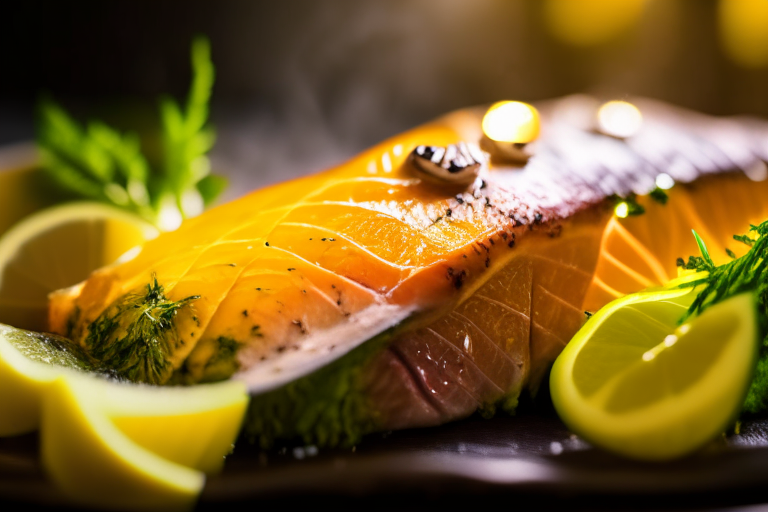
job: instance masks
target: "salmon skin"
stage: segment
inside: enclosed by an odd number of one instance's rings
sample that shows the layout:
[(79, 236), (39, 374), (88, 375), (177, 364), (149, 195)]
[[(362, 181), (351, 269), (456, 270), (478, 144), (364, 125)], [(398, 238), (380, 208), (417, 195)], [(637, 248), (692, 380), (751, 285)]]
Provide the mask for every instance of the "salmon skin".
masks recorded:
[[(85, 282), (50, 296), (50, 331), (68, 336), (128, 378), (159, 384), (188, 384), (233, 378), (245, 381), (254, 397), (244, 431), (265, 446), (282, 437), (329, 445), (355, 442), (367, 432), (436, 425), (481, 412), (488, 417), (498, 410), (513, 411), (522, 392), (535, 392), (553, 360), (591, 312), (616, 296), (663, 283), (676, 275), (676, 259), (698, 253), (690, 229), (701, 233), (717, 260), (724, 261), (731, 236), (768, 217), (764, 160), (768, 160), (768, 124), (755, 120), (716, 119), (647, 100), (635, 100), (645, 119), (639, 133), (623, 141), (591, 130), (594, 99), (570, 97), (541, 104), (542, 136), (528, 147), (533, 156), (524, 166), (483, 159), (459, 144), (479, 142), (484, 108), (464, 109), (392, 138), (329, 171), (264, 188), (184, 222), (180, 228), (147, 243), (135, 258), (94, 272)], [(447, 150), (464, 156), (464, 167), (443, 166), (441, 178), (424, 174), (423, 165), (442, 165)], [(138, 335), (140, 318), (159, 314), (166, 310), (166, 323), (148, 335)], [(624, 197), (646, 213), (621, 219), (614, 215), (614, 207)], [(665, 195), (650, 194), (661, 172), (677, 181)], [(458, 179), (454, 171), (471, 167), (479, 173), (474, 180)], [(149, 352), (161, 363), (146, 362)]]

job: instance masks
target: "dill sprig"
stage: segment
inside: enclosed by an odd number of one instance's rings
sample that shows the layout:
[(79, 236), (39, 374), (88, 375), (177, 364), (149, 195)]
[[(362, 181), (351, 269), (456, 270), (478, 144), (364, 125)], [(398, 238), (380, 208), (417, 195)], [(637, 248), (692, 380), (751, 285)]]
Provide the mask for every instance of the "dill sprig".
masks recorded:
[(138, 136), (132, 133), (123, 133), (98, 121), (93, 121), (83, 127), (48, 97), (39, 103), (38, 145), (42, 159), (42, 168), (61, 188), (77, 196), (108, 203), (130, 211), (165, 229), (175, 228), (181, 219), (198, 214), (218, 197), (227, 185), (223, 177), (211, 174), (207, 154), (216, 139), (209, 123), (209, 104), (215, 73), (210, 57), (210, 46), (207, 39), (198, 36), (193, 42), (191, 52), (192, 82), (186, 104), (183, 109), (170, 97), (163, 98), (160, 104), (163, 163), (153, 170), (141, 150)]
[(691, 256), (682, 266), (688, 269), (707, 272), (706, 277), (684, 286), (703, 286), (683, 318), (681, 322), (699, 314), (710, 307), (740, 293), (749, 292), (755, 293), (757, 301), (759, 324), (762, 340), (756, 372), (744, 406), (745, 411), (755, 413), (768, 409), (768, 220), (756, 226), (750, 225), (750, 234), (755, 234), (755, 238), (745, 235), (734, 235), (733, 239), (749, 246), (749, 251), (743, 256), (719, 266), (715, 265), (711, 258), (704, 242), (698, 234), (693, 231), (702, 256)]
[(154, 275), (151, 283), (147, 284), (145, 293), (126, 295), (116, 301), (89, 326), (89, 331), (85, 344), (90, 356), (120, 376), (134, 382), (157, 384), (165, 383), (170, 377), (173, 371), (171, 357), (180, 344), (180, 340), (174, 326), (173, 321), (179, 310), (200, 297), (191, 296), (178, 301), (172, 301), (165, 296), (164, 290)]

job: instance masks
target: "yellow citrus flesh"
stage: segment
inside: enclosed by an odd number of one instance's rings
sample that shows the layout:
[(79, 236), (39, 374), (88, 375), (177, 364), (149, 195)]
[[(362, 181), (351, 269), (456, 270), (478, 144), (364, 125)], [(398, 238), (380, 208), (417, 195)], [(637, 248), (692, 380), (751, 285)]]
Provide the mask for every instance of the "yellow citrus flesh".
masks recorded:
[(56, 199), (53, 194), (40, 193), (45, 186), (45, 177), (40, 170), (34, 168), (34, 148), (20, 147), (0, 151), (0, 236), (19, 221), (37, 211), (54, 204)]
[(94, 270), (115, 261), (128, 250), (157, 235), (156, 229), (136, 216), (102, 204), (89, 202), (77, 202), (45, 209), (23, 220), (0, 237), (0, 322), (31, 330), (46, 330), (48, 295), (52, 291), (71, 286), (83, 280)]
[(62, 377), (55, 380), (48, 389), (43, 404), (41, 434), (41, 452), (44, 468), (60, 490), (78, 503), (104, 509), (187, 510), (192, 508), (205, 482), (204, 474), (163, 458), (140, 446), (123, 434), (99, 409), (98, 404), (89, 403), (88, 398), (93, 380)]
[(185, 509), (191, 507), (202, 485), (204, 473), (215, 473), (219, 471), (237, 436), (248, 404), (248, 395), (243, 383), (234, 381), (180, 388), (166, 388), (111, 382), (101, 377), (83, 372), (83, 363), (72, 354), (77, 350), (52, 349), (48, 343), (52, 338), (0, 324), (0, 420), (0, 436), (14, 435), (41, 428), (43, 462), (54, 482), (76, 501), (104, 508), (130, 508)]
[(241, 425), (248, 402), (248, 395), (243, 382), (227, 381), (221, 383), (200, 385), (191, 387), (170, 387), (166, 388), (108, 383), (88, 390), (88, 402), (99, 403), (99, 410), (110, 419), (122, 433), (141, 446), (173, 462), (211, 474), (220, 471), (224, 463), (224, 457), (230, 452)]
[(697, 449), (724, 431), (738, 414), (749, 386), (757, 357), (758, 335), (754, 297), (750, 294), (742, 294), (710, 308), (694, 319), (678, 327), (677, 323), (696, 296), (690, 289), (656, 291), (629, 295), (611, 303), (592, 317), (570, 342), (553, 366), (550, 381), (552, 400), (561, 418), (570, 429), (594, 444), (632, 458), (651, 460), (665, 460), (685, 455)]
[(0, 436), (16, 435), (36, 430), (39, 424), (42, 390), (61, 373), (61, 369), (28, 360), (12, 346), (5, 336), (12, 329), (0, 324), (0, 387), (3, 391), (0, 395)]

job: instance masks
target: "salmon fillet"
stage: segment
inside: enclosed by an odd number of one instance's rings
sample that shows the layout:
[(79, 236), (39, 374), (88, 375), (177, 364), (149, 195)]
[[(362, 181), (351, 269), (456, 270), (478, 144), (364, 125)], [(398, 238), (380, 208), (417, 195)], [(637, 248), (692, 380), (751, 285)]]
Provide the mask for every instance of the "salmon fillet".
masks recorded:
[[(322, 444), (350, 443), (373, 431), (437, 425), (479, 412), (513, 411), (522, 392), (535, 392), (556, 356), (584, 322), (585, 315), (620, 295), (663, 283), (676, 275), (676, 259), (698, 253), (690, 229), (700, 233), (717, 259), (724, 260), (731, 236), (768, 217), (768, 181), (750, 180), (768, 157), (768, 123), (710, 118), (646, 100), (636, 100), (645, 118), (641, 131), (631, 139), (621, 140), (591, 132), (579, 113), (594, 100), (572, 97), (541, 105), (542, 133), (527, 164), (518, 167), (492, 160), (471, 185), (435, 181), (416, 170), (407, 156), (418, 146), (446, 147), (463, 141), (478, 142), (483, 108), (461, 110), (392, 138), (329, 171), (261, 189), (185, 222), (180, 228), (147, 243), (133, 260), (99, 270), (78, 286), (52, 294), (49, 312), (50, 330), (72, 338), (93, 354), (120, 354), (138, 320), (133, 312), (136, 302), (176, 303), (165, 331), (159, 330), (163, 363), (145, 372), (136, 362), (115, 361), (115, 370), (131, 378), (156, 384), (188, 384), (234, 378), (246, 381), (254, 397), (245, 430), (265, 446), (277, 438), (298, 438)], [(616, 198), (635, 197), (646, 213), (622, 219), (613, 215)], [(662, 171), (677, 180), (663, 205), (648, 195)], [(141, 338), (148, 347), (159, 340)]]

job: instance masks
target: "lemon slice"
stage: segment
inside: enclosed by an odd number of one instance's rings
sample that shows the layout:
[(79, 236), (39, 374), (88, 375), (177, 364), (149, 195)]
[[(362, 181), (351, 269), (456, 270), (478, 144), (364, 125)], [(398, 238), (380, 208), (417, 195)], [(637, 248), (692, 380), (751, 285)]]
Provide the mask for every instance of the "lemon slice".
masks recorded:
[(85, 279), (95, 269), (114, 262), (130, 249), (157, 235), (158, 230), (137, 216), (103, 204), (90, 202), (77, 202), (45, 209), (18, 223), (0, 238), (0, 322), (32, 330), (46, 330), (48, 294), (53, 291), (74, 285)]
[(80, 379), (88, 383), (80, 393), (81, 399), (105, 417), (134, 442), (174, 462), (209, 473), (219, 472), (239, 430), (249, 399), (244, 383), (234, 381), (185, 387), (157, 387), (114, 382), (87, 372), (100, 370), (69, 340), (55, 336), (25, 331), (0, 324), (0, 404), (0, 436), (14, 435), (36, 430), (39, 426), (42, 404), (54, 381), (62, 379)]
[(35, 431), (39, 426), (42, 396), (47, 386), (63, 373), (91, 369), (88, 359), (80, 349), (64, 338), (25, 331), (0, 324), (0, 391), (0, 436), (16, 435)]
[(41, 453), (44, 468), (59, 489), (77, 503), (101, 509), (191, 510), (205, 482), (204, 474), (163, 458), (131, 441), (100, 410), (98, 401), (90, 404), (88, 400), (90, 383), (70, 376), (56, 379), (49, 388), (44, 401), (41, 435)]
[(552, 400), (561, 418), (569, 429), (596, 445), (635, 459), (662, 460), (682, 456), (700, 447), (724, 431), (738, 414), (749, 386), (757, 359), (758, 339), (756, 308), (752, 294), (739, 295), (710, 308), (694, 319), (678, 327), (677, 323), (697, 295), (689, 289), (648, 292), (629, 295), (607, 305), (589, 320), (566, 347), (553, 366), (550, 381)]
[(24, 143), (0, 148), (0, 236), (23, 218), (46, 207), (53, 205), (57, 198), (55, 194), (47, 190), (50, 186), (47, 178), (41, 170), (37, 168), (37, 151), (34, 145)]
[(0, 325), (0, 435), (12, 435), (41, 428), (41, 451), (44, 467), (60, 489), (77, 502), (101, 508), (136, 508), (166, 510), (184, 510), (192, 506), (203, 484), (205, 473), (216, 473), (221, 469), (239, 431), (248, 403), (248, 395), (244, 383), (233, 381), (187, 387), (157, 387), (114, 382), (88, 372), (98, 370), (82, 351), (65, 339)]

